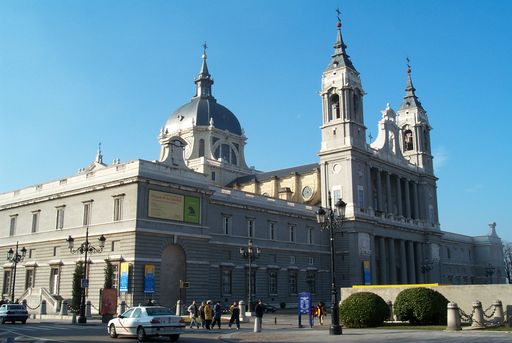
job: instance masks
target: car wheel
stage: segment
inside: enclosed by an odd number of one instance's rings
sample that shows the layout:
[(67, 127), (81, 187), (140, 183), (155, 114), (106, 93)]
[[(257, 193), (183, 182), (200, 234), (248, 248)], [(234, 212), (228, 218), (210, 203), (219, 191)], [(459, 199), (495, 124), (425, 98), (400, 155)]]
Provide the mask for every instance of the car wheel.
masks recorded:
[(175, 335), (170, 335), (169, 338), (171, 342), (175, 342), (178, 341), (180, 335), (178, 334), (173, 334)]
[(146, 338), (146, 335), (143, 327), (138, 327), (137, 330), (137, 338), (139, 342), (143, 342)]
[(113, 324), (111, 324), (109, 328), (109, 333), (110, 337), (115, 338), (119, 337), (118, 336), (116, 332), (115, 325)]

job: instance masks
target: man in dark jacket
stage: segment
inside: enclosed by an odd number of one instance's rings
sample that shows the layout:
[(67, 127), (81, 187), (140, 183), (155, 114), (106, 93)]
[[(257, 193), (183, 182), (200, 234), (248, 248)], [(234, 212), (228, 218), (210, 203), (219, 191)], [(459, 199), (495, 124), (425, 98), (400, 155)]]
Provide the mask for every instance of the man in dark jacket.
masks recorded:
[(262, 319), (264, 312), (264, 310), (263, 305), (261, 300), (258, 300), (255, 309), (256, 316), (255, 321), (254, 332), (261, 332), (262, 328)]

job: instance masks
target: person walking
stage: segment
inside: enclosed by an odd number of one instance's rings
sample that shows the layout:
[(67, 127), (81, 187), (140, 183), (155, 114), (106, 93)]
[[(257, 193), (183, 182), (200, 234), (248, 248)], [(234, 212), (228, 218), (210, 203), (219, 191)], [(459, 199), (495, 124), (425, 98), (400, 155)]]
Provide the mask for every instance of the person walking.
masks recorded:
[(218, 300), (214, 307), (214, 318), (212, 324), (212, 330), (214, 327), (216, 323), (218, 325), (218, 329), (221, 329), (221, 321), (222, 309), (219, 301)]
[(199, 310), (195, 300), (194, 300), (190, 306), (187, 309), (189, 313), (190, 319), (190, 328), (192, 329), (195, 324), (199, 330), (198, 315), (199, 317)]
[(231, 316), (228, 327), (231, 328), (232, 324), (235, 323), (238, 331), (240, 328), (240, 320), (239, 318), (240, 314), (240, 310), (238, 306), (237, 302), (234, 302), (233, 306), (232, 304)]
[(326, 315), (326, 311), (325, 304), (322, 302), (320, 302), (317, 307), (318, 318), (319, 320), (320, 325), (323, 325), (324, 319)]
[(210, 300), (208, 300), (204, 308), (205, 322), (206, 329), (209, 330), (211, 329), (211, 325), (213, 318), (213, 314), (212, 301)]
[(263, 305), (261, 300), (258, 300), (255, 309), (256, 317), (255, 319), (254, 332), (261, 332), (262, 328), (262, 320), (264, 312), (264, 310)]
[(201, 324), (201, 328), (205, 328), (205, 307), (206, 305), (205, 301), (202, 301), (200, 306), (199, 309), (199, 313)]

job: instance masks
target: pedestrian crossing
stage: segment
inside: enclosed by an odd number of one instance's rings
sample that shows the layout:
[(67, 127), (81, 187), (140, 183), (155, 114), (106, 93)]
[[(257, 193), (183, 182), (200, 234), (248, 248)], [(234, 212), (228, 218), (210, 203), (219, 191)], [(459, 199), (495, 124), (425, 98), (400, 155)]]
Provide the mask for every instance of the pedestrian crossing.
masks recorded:
[(92, 325), (73, 325), (69, 324), (49, 323), (26, 323), (28, 324), (11, 325), (5, 324), (0, 327), (0, 331), (31, 332), (57, 331), (76, 331), (96, 329), (99, 330), (106, 330), (106, 328), (102, 326)]

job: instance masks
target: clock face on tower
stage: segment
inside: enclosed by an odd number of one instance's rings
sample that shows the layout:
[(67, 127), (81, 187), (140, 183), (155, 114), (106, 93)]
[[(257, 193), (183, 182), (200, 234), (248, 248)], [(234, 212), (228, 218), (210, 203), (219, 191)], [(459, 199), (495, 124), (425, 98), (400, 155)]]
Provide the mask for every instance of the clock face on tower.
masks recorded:
[(305, 200), (309, 200), (312, 197), (313, 193), (313, 192), (310, 186), (305, 186), (302, 190), (302, 196)]

